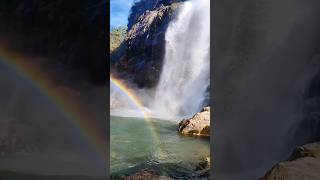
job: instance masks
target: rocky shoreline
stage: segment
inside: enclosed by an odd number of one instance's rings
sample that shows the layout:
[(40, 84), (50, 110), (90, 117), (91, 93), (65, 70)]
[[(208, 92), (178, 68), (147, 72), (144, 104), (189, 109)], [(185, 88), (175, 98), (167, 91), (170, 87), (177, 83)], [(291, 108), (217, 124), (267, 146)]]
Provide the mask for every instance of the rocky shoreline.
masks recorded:
[[(205, 106), (201, 111), (197, 113), (192, 117), (187, 119), (183, 119), (178, 125), (178, 132), (183, 135), (187, 135), (197, 137), (206, 137), (210, 138), (210, 106)], [(196, 170), (209, 170), (211, 166), (211, 155), (207, 155), (209, 156), (202, 157), (200, 162), (197, 167)], [(208, 172), (206, 172), (208, 177), (209, 176)]]

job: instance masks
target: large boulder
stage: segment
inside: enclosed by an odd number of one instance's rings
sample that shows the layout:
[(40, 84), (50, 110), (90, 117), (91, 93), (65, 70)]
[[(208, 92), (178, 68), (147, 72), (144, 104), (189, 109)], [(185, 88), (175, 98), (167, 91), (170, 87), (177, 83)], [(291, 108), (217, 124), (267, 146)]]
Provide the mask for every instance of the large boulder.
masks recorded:
[(205, 136), (209, 137), (210, 135), (210, 107), (204, 107), (201, 112), (195, 114), (192, 118), (188, 119), (185, 119), (180, 122), (178, 127), (178, 131), (183, 134), (187, 135), (200, 136)]
[(267, 173), (261, 180), (316, 180), (320, 179), (320, 142), (315, 142), (317, 143), (308, 144), (297, 148), (289, 159), (288, 161), (278, 163), (269, 171)]

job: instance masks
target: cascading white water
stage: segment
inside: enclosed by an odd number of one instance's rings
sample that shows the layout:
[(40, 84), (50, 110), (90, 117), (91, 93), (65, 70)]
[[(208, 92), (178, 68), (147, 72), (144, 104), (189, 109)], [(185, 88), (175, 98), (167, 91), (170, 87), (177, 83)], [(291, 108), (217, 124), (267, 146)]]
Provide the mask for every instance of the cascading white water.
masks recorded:
[(164, 63), (163, 65), (159, 83), (156, 90), (155, 98), (152, 109), (155, 116), (161, 117), (172, 118), (182, 116), (190, 115), (196, 112), (202, 108), (204, 102), (208, 97), (208, 90), (210, 83), (210, 50), (210, 0), (192, 0), (184, 2), (178, 13), (176, 18), (169, 24), (165, 37), (166, 42)]

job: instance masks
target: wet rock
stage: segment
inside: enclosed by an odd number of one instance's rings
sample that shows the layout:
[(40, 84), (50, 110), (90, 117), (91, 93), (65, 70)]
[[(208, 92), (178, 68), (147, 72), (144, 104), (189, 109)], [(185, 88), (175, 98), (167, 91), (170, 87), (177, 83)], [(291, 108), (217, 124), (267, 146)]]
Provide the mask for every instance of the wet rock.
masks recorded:
[(270, 170), (267, 173), (261, 180), (318, 180), (320, 177), (320, 142), (316, 142), (299, 147), (295, 150), (291, 156), (288, 161), (281, 162), (277, 164)]
[(203, 157), (201, 160), (201, 161), (197, 167), (196, 170), (206, 169), (210, 169), (210, 156), (205, 156), (207, 157)]
[(179, 123), (178, 130), (181, 134), (197, 136), (205, 136), (209, 137), (210, 135), (210, 107), (204, 107), (202, 111), (194, 115), (192, 118), (183, 120)]

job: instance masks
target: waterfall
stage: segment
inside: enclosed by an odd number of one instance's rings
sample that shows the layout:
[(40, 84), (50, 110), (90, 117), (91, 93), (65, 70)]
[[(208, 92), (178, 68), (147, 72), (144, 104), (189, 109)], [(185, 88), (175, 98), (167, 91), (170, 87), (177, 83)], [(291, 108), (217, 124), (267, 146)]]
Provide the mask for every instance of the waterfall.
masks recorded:
[(171, 21), (167, 29), (165, 36), (166, 45), (165, 50), (165, 55), (160, 79), (156, 89), (155, 97), (152, 109), (153, 113), (157, 116), (171, 118), (190, 115), (200, 110), (204, 104), (209, 98), (209, 93), (208, 89), (210, 84), (210, 6), (210, 0), (193, 0), (189, 1), (185, 1), (174, 20)]

